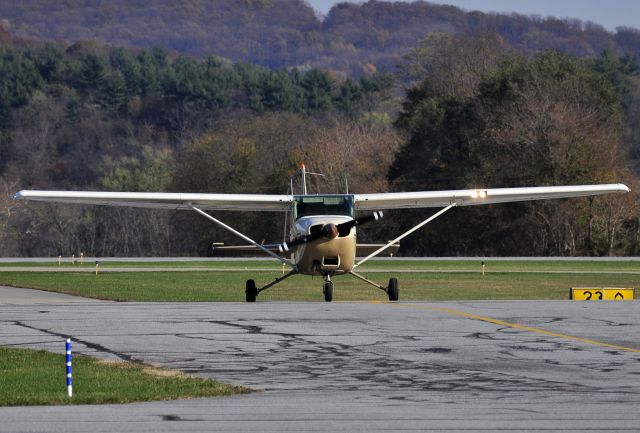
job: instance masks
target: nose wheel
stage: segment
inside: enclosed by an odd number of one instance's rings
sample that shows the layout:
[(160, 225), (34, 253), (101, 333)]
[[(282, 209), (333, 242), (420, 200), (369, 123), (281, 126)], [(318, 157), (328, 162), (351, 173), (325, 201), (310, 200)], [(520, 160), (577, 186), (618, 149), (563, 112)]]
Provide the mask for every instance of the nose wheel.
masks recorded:
[(333, 283), (330, 279), (330, 275), (326, 275), (325, 280), (323, 286), (323, 291), (325, 302), (332, 302), (333, 296)]

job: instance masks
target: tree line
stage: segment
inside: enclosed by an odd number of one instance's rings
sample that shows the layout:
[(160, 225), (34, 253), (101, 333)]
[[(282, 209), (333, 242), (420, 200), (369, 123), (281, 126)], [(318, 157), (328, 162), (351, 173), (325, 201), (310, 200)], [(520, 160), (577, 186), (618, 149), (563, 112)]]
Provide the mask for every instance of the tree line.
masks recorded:
[(577, 56), (594, 56), (607, 49), (618, 55), (640, 55), (640, 33), (637, 29), (620, 27), (611, 33), (595, 23), (566, 18), (498, 14), (473, 11), (468, 12), (452, 6), (434, 4), (424, 1), (369, 1), (358, 4), (344, 2), (334, 5), (325, 17), (318, 16), (304, 0), (157, 0), (151, 3), (122, 0), (80, 0), (57, 2), (45, 0), (23, 0), (19, 2), (0, 2), (0, 41), (14, 39), (65, 41), (70, 44), (83, 40), (99, 40), (112, 45), (152, 48), (158, 46), (172, 51), (202, 58), (213, 55), (276, 69), (286, 67), (318, 67), (343, 76), (359, 76), (371, 70), (393, 71), (401, 56), (428, 33), (447, 33), (453, 35), (466, 35), (481, 31), (496, 32), (513, 48), (526, 53), (534, 53), (547, 48)]
[[(212, 242), (237, 243), (235, 238), (189, 212), (34, 204), (10, 201), (10, 193), (26, 188), (247, 193), (287, 193), (300, 161), (326, 177), (312, 180), (311, 192), (370, 192), (622, 182), (637, 190), (637, 111), (640, 83), (636, 59), (605, 52), (598, 57), (580, 58), (549, 50), (530, 56), (512, 52), (501, 36), (490, 32), (471, 35), (431, 34), (404, 57), (400, 77), (375, 73), (356, 79), (342, 78), (318, 69), (271, 69), (209, 57), (200, 60), (153, 50), (113, 48), (87, 42), (70, 47), (0, 48), (0, 254), (6, 256), (54, 256), (81, 251), (88, 255), (210, 255)], [(457, 209), (404, 242), (400, 253), (410, 255), (594, 255), (637, 254), (640, 231), (637, 194)], [(259, 240), (278, 241), (284, 236), (284, 215), (277, 213), (222, 213), (218, 215)], [(426, 215), (424, 211), (387, 213), (385, 224), (371, 225), (360, 232), (364, 240), (382, 241)]]
[[(350, 130), (357, 134), (395, 141), (389, 116), (378, 109), (394, 97), (393, 77), (388, 74), (371, 74), (355, 79), (340, 80), (319, 69), (285, 69), (277, 70), (210, 57), (201, 60), (180, 56), (171, 56), (161, 49), (141, 50), (108, 47), (94, 43), (80, 43), (65, 49), (50, 43), (40, 48), (0, 48), (0, 178), (4, 188), (156, 190), (190, 190), (196, 192), (284, 192), (290, 176), (317, 136), (317, 141), (333, 131)], [(53, 255), (81, 248), (102, 255), (192, 254), (200, 242), (190, 243), (192, 237), (170, 226), (186, 227), (179, 218), (161, 213), (98, 209), (66, 209), (58, 206), (24, 207), (10, 201), (8, 194), (3, 197), (2, 255)], [(325, 158), (335, 158), (331, 148)], [(196, 251), (207, 254), (206, 246)], [(384, 178), (384, 170), (377, 175)]]

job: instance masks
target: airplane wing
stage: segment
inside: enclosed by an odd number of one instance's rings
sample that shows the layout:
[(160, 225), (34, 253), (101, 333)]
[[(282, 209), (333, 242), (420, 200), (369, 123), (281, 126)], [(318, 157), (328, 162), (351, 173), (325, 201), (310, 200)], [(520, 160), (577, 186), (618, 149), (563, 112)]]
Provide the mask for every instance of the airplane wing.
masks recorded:
[(171, 209), (189, 209), (193, 206), (207, 210), (234, 210), (257, 211), (286, 211), (291, 209), (293, 198), (289, 195), (243, 194), (216, 194), (182, 193), (130, 192), (61, 191), (24, 190), (14, 194), (14, 199), (82, 204)]
[(629, 188), (623, 184), (603, 184), (599, 185), (563, 186), (511, 188), (481, 189), (438, 191), (406, 192), (367, 194), (354, 194), (355, 205), (358, 210), (371, 210), (434, 207), (444, 207), (454, 203), (460, 206), (466, 206), (534, 200), (588, 196), (618, 192), (628, 192)]
[[(174, 209), (190, 209), (192, 205), (205, 210), (285, 211), (291, 209), (293, 197), (289, 195), (171, 193), (139, 192), (54, 191), (53, 191), (23, 190), (14, 195), (14, 199), (82, 204)], [(355, 204), (358, 210), (369, 210), (430, 207), (443, 207), (455, 203), (460, 206), (478, 205), (533, 200), (587, 196), (616, 192), (628, 192), (629, 188), (622, 184), (605, 184), (599, 185), (481, 189), (363, 194), (354, 194)]]

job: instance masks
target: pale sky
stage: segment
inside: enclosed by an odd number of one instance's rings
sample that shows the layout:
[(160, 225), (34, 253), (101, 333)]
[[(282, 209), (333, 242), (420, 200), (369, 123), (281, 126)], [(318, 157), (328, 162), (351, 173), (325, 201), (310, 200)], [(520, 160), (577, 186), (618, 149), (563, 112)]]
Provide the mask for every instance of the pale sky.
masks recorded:
[[(484, 12), (510, 13), (515, 12), (526, 15), (554, 16), (560, 18), (577, 18), (583, 21), (591, 21), (600, 25), (613, 32), (617, 26), (623, 26), (640, 28), (640, 1), (636, 0), (427, 0), (431, 3), (448, 4), (453, 5), (465, 10), (476, 10)], [(326, 15), (332, 5), (343, 1), (340, 0), (306, 0), (313, 8)], [(355, 3), (363, 3), (363, 1), (349, 0)]]

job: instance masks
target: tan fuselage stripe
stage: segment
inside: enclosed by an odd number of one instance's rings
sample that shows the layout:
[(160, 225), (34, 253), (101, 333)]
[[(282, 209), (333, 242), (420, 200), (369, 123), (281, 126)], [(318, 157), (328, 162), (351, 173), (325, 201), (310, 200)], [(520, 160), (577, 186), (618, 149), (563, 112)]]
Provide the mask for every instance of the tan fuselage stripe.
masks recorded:
[(428, 310), (435, 311), (464, 317), (475, 320), (478, 320), (506, 327), (528, 331), (543, 335), (575, 341), (598, 346), (633, 352), (640, 353), (640, 349), (633, 348), (612, 344), (575, 336), (547, 331), (543, 329), (512, 323), (497, 319), (477, 315), (453, 309), (428, 306), (424, 305), (408, 304), (397, 304), (393, 303), (392, 306)]

